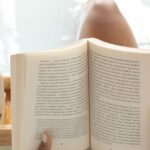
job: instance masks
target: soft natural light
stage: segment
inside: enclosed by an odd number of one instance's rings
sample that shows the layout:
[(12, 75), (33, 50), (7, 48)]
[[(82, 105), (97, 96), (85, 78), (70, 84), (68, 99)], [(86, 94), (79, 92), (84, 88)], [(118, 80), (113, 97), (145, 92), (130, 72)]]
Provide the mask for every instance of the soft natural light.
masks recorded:
[[(81, 16), (80, 11), (83, 7), (89, 0), (46, 0), (42, 1), (38, 0), (0, 0), (0, 68), (3, 72), (8, 73), (10, 72), (9, 67), (9, 58), (10, 54), (17, 52), (34, 51), (45, 50), (60, 47), (72, 42), (76, 40), (77, 32), (79, 31), (79, 27), (81, 20)], [(150, 0), (116, 0), (117, 4), (124, 15), (127, 19), (132, 29), (140, 47), (145, 48), (150, 48), (150, 24), (149, 20), (150, 16)]]
[(8, 72), (9, 60), (9, 55), (14, 52), (17, 52), (19, 50), (17, 42), (16, 22), (15, 8), (14, 1), (15, 0), (1, 0), (0, 3), (0, 66), (3, 70), (3, 72)]
[(132, 29), (140, 47), (143, 48), (150, 48), (150, 23), (149, 19), (150, 17), (150, 0), (116, 0), (117, 3), (124, 15), (128, 21)]

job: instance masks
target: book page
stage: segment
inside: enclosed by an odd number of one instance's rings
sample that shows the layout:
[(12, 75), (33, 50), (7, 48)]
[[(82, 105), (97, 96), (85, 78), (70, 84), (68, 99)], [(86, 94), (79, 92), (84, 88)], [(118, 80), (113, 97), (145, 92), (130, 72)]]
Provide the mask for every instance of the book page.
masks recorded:
[(80, 42), (69, 48), (61, 50), (52, 51), (44, 53), (32, 54), (26, 54), (26, 59), (25, 89), (21, 122), (20, 139), (20, 150), (36, 150), (41, 140), (41, 136), (44, 131), (48, 131), (52, 139), (52, 150), (67, 150), (65, 149), (77, 150), (83, 150), (89, 147), (89, 113), (88, 82), (88, 70), (87, 47), (87, 40)]
[(150, 150), (150, 141), (149, 143), (150, 135), (150, 91), (149, 93), (150, 85), (150, 52), (142, 50), (132, 49), (126, 47), (116, 46), (93, 40), (89, 45), (89, 61), (90, 67), (89, 71), (90, 77), (89, 76), (90, 84), (90, 109), (91, 111), (90, 116), (91, 138), (91, 144), (93, 150)]
[(11, 139), (12, 145), (12, 150), (19, 150), (20, 136), (19, 137), (20, 126), (20, 122), (22, 109), (23, 97), (24, 89), (24, 85), (25, 65), (26, 59), (25, 55), (19, 54), (16, 56), (12, 56), (11, 59), (11, 100), (12, 110), (11, 108), (12, 116), (12, 128), (11, 135), (12, 141)]

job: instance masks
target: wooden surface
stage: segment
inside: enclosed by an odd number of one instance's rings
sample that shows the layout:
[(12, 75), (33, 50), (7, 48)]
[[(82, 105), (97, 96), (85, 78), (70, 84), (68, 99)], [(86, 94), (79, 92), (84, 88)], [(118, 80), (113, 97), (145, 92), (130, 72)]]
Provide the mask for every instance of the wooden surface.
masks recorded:
[(9, 125), (2, 125), (4, 126), (0, 126), (0, 146), (6, 146), (11, 145), (11, 126)]
[[(0, 147), (3, 146), (10, 146), (11, 144), (11, 125), (1, 125), (1, 119), (0, 121)], [(6, 95), (6, 102), (9, 101), (10, 101), (10, 77), (8, 76), (6, 76), (2, 79), (4, 79), (4, 84)], [(5, 116), (7, 116), (6, 113)]]

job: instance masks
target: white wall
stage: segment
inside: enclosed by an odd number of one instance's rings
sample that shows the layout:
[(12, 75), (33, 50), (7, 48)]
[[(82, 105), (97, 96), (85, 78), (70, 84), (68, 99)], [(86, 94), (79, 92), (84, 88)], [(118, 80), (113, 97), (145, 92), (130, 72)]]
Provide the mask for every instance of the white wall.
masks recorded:
[[(77, 18), (79, 11), (81, 7), (81, 2), (84, 3), (88, 0), (0, 0), (0, 68), (2, 68), (4, 72), (9, 72), (9, 56), (11, 53), (29, 51), (45, 50), (53, 48), (57, 48), (67, 44), (75, 40), (76, 32), (78, 29)], [(149, 20), (150, 16), (150, 5), (144, 5), (140, 2), (142, 1), (146, 4), (150, 4), (150, 0), (116, 0), (124, 14), (127, 18), (131, 26), (140, 45), (146, 46), (150, 46), (150, 27), (149, 29), (150, 24)]]
[(4, 71), (8, 70), (9, 63), (8, 58), (10, 53), (18, 52), (30, 51), (45, 50), (53, 48), (57, 48), (64, 45), (69, 43), (75, 40), (75, 36), (77, 27), (75, 16), (79, 6), (77, 0), (0, 0), (0, 65)]
[[(16, 20), (17, 29), (16, 30), (19, 35), (18, 39), (19, 49), (23, 50), (40, 50), (52, 48), (64, 45), (65, 44), (74, 40), (75, 32), (75, 21), (72, 14), (70, 13), (68, 9), (74, 5), (76, 4), (71, 0), (15, 0)], [(65, 39), (64, 36), (65, 36), (69, 37)]]

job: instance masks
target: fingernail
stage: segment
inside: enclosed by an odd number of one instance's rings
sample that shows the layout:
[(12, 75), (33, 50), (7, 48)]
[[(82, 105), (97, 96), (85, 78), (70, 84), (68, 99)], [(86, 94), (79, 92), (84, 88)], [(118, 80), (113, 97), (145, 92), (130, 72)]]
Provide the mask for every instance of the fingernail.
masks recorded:
[(42, 139), (43, 143), (47, 143), (48, 139), (47, 135), (45, 133), (42, 135)]

